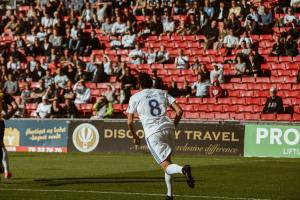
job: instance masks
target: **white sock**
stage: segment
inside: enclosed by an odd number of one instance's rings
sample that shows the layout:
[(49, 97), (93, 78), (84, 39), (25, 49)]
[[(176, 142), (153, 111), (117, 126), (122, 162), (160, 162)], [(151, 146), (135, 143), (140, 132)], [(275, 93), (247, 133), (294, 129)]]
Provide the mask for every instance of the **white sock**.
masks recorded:
[(173, 196), (173, 179), (172, 175), (170, 175), (166, 173), (165, 174), (165, 180), (167, 188), (167, 196), (173, 197), (171, 196)]
[(166, 169), (166, 173), (168, 173), (170, 175), (179, 173), (182, 174), (182, 169), (183, 167), (176, 164), (170, 164)]
[(8, 173), (9, 171), (8, 156), (8, 154), (6, 148), (2, 147), (2, 154), (3, 152), (2, 156), (3, 154), (2, 163), (4, 170), (5, 173)]

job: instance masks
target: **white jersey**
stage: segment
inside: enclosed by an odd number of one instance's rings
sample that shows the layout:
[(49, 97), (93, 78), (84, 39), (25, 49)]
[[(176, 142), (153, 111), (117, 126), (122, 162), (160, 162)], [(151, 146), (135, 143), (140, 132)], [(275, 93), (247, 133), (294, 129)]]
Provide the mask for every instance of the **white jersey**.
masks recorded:
[(145, 134), (145, 138), (147, 138), (153, 134), (160, 131), (169, 128), (175, 129), (174, 124), (166, 115), (167, 113), (167, 107), (175, 102), (175, 99), (162, 90), (158, 89), (145, 89), (130, 97), (127, 113), (138, 113), (138, 114), (143, 126)]

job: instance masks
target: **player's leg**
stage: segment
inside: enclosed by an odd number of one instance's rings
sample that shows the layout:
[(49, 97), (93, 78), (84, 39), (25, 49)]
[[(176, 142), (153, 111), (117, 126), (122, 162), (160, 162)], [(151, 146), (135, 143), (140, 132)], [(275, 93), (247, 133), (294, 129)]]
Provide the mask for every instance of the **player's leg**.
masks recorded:
[[(0, 148), (2, 152), (1, 153), (2, 157), (1, 161), (2, 159), (2, 165), (4, 169), (4, 174), (5, 178), (10, 178), (12, 174), (11, 173), (9, 170), (8, 155), (8, 153), (5, 147), (3, 140), (3, 137), (1, 141), (0, 139)], [(4, 136), (5, 126), (4, 121), (1, 121), (0, 124), (0, 131), (3, 136)]]
[(1, 120), (0, 122), (0, 174), (4, 173), (4, 169), (2, 165), (3, 155), (2, 149), (2, 145), (1, 144), (3, 144), (4, 135), (4, 131), (2, 127), (1, 129)]

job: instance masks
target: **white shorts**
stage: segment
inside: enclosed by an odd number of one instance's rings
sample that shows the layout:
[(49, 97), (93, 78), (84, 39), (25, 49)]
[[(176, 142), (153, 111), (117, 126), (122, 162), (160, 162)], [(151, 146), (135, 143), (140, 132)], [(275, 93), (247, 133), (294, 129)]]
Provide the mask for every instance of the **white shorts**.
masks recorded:
[(172, 153), (174, 146), (175, 135), (173, 129), (165, 129), (163, 130), (155, 133), (150, 136), (146, 139), (146, 142), (151, 153), (158, 164), (159, 164), (166, 160)]

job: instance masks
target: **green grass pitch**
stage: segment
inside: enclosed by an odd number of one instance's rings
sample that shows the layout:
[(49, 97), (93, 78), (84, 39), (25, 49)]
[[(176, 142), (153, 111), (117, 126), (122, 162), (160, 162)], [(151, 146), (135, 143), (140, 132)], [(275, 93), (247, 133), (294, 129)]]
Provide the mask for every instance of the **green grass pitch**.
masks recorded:
[[(148, 154), (83, 154), (79, 153), (57, 154), (31, 153), (10, 153), (10, 162), (13, 173), (13, 178), (9, 180), (0, 179), (0, 200), (7, 200), (111, 200), (163, 200), (166, 189), (162, 172), (152, 157)], [(243, 158), (231, 157), (213, 157), (183, 156), (179, 155), (174, 157), (174, 161), (179, 164), (190, 163), (193, 168), (193, 173), (196, 180), (196, 189), (190, 189), (186, 186), (185, 179), (179, 175), (175, 177), (174, 188), (175, 195), (174, 200), (203, 199), (243, 200), (248, 199), (265, 199), (300, 200), (300, 159)]]

